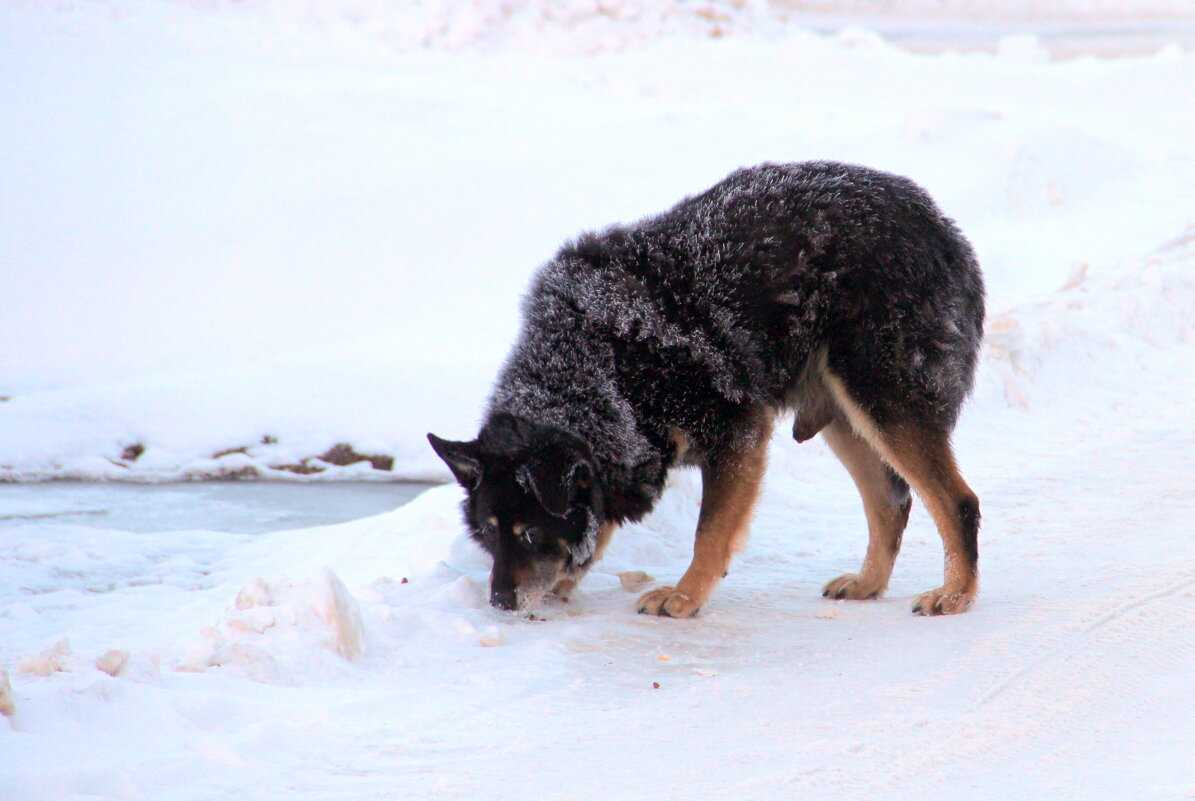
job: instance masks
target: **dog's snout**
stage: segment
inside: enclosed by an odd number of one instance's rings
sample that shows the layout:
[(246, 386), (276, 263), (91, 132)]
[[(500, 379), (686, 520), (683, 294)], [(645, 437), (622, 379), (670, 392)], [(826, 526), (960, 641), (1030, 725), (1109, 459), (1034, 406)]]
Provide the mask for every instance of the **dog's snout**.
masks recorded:
[(516, 593), (512, 590), (495, 590), (491, 592), (490, 602), (492, 606), (504, 610), (510, 611), (517, 609), (517, 600)]

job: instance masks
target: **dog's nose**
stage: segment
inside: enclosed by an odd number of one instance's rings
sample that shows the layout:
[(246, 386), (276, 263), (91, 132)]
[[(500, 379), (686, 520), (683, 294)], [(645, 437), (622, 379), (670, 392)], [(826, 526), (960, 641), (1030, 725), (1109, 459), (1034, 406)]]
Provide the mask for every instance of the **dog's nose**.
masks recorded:
[(496, 590), (491, 593), (490, 603), (494, 607), (505, 610), (515, 610), (517, 607), (517, 602), (516, 593), (512, 590)]

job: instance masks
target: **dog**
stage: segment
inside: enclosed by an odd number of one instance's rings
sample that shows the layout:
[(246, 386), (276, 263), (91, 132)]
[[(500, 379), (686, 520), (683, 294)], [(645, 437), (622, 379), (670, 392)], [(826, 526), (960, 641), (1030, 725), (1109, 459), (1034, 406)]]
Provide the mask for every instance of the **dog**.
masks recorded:
[(494, 385), (478, 438), (467, 442), (427, 437), (465, 491), (463, 513), (468, 532), (493, 558), (489, 602), (502, 610), (522, 610), (550, 593), (565, 596), (599, 558), (618, 525), (645, 517), (660, 496), (669, 470), (682, 464), (700, 467), (703, 485), (692, 563), (676, 584), (650, 590), (637, 601), (641, 613), (681, 618), (693, 616), (706, 604), (744, 540), (759, 492), (774, 420), (780, 413), (794, 413), (793, 438), (802, 443), (820, 433), (856, 483), (866, 513), (869, 541), (862, 568), (826, 583), (822, 595), (837, 599), (875, 599), (885, 592), (916, 490), (935, 521), (945, 547), (945, 583), (915, 598), (912, 610), (923, 615), (963, 613), (977, 598), (979, 503), (956, 466), (949, 438), (973, 383), (984, 318), (984, 283), (973, 248), (927, 193), (908, 178), (832, 161), (746, 167), (661, 214), (574, 238), (538, 270), (524, 299), (522, 330)]

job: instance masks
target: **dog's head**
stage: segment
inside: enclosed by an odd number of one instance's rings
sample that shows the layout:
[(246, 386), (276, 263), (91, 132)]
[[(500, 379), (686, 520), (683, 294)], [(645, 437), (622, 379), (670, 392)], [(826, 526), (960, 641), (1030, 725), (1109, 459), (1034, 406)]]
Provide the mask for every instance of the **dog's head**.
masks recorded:
[(449, 442), (429, 433), (428, 440), (465, 490), (464, 519), (471, 535), (494, 559), (489, 600), (493, 606), (508, 610), (519, 609), (537, 601), (561, 583), (580, 580), (594, 559), (602, 506), (601, 494), (595, 479), (591, 451), (584, 441), (563, 431), (505, 414), (492, 415), (475, 441)]

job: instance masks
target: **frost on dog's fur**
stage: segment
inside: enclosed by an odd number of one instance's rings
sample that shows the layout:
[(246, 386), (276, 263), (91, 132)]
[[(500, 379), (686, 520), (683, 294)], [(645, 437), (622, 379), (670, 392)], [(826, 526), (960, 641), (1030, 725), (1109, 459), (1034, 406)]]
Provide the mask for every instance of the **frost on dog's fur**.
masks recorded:
[[(953, 420), (972, 383), (983, 318), (983, 286), (971, 248), (924, 191), (907, 179), (852, 165), (814, 162), (741, 169), (704, 193), (688, 198), (663, 214), (577, 238), (540, 269), (525, 300), (523, 331), (495, 386), (489, 408), (582, 434), (615, 484), (658, 492), (668, 456), (667, 426), (681, 428), (703, 449), (727, 445), (748, 433), (729, 424), (760, 403), (780, 407), (816, 347), (827, 345), (830, 360), (854, 389), (898, 377), (906, 396), (894, 400), (861, 393), (860, 404), (878, 420), (931, 408)], [(879, 354), (880, 375), (850, 376), (850, 350), (879, 347), (896, 330), (901, 339)], [(657, 430), (644, 430), (644, 419), (655, 421)]]

